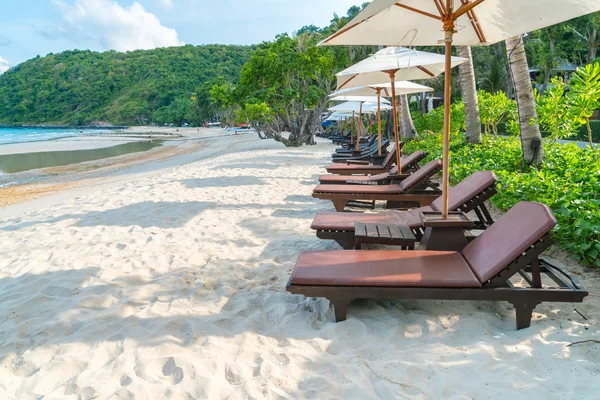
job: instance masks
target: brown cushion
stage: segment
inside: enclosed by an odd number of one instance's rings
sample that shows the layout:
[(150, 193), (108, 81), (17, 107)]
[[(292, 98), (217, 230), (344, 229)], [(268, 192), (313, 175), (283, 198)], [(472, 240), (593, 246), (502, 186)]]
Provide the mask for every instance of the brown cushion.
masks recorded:
[[(472, 174), (456, 185), (449, 190), (449, 210), (457, 210), (475, 197), (484, 190), (496, 183), (497, 177), (492, 171), (479, 171)], [(442, 198), (440, 197), (433, 202), (431, 206), (435, 211), (442, 211)]]
[(385, 168), (381, 165), (366, 164), (362, 165), (354, 164), (340, 164), (335, 163), (330, 165), (325, 169), (330, 172), (338, 170), (348, 171), (357, 170), (365, 170), (372, 171), (376, 173), (389, 170), (389, 167)]
[(368, 251), (348, 251), (341, 250), (335, 251), (312, 252), (301, 254), (292, 273), (291, 282), (297, 285), (383, 287), (480, 287), (480, 283), (460, 254), (456, 252), (432, 251), (414, 251), (390, 250)]
[(388, 211), (384, 213), (347, 213), (343, 212), (323, 213), (319, 213), (312, 222), (311, 229), (316, 230), (354, 231), (356, 222), (376, 224), (397, 225), (408, 226), (412, 228), (416, 228), (422, 225), (420, 216), (420, 212), (425, 211), (434, 211), (428, 206), (401, 212), (392, 211)]
[(473, 241), (463, 249), (462, 254), (480, 281), (484, 283), (490, 280), (511, 263), (514, 259), (551, 230), (556, 225), (556, 219), (549, 207), (541, 203), (529, 202), (519, 202)]
[(442, 168), (442, 162), (439, 160), (433, 160), (412, 174), (401, 182), (400, 185), (405, 191), (410, 189), (421, 181), (430, 174), (434, 173)]
[(396, 150), (395, 145), (389, 152), (385, 159), (384, 160), (382, 165), (386, 168), (390, 168), (395, 161), (396, 159)]
[(403, 171), (414, 166), (413, 164), (415, 164), (422, 160), (422, 159), (426, 157), (426, 156), (425, 152), (424, 152), (420, 150), (414, 152), (405, 158), (401, 159), (402, 163), (402, 167)]
[(402, 194), (404, 191), (399, 184), (383, 185), (350, 185), (321, 184), (316, 186), (313, 192), (316, 194), (320, 193), (343, 194)]

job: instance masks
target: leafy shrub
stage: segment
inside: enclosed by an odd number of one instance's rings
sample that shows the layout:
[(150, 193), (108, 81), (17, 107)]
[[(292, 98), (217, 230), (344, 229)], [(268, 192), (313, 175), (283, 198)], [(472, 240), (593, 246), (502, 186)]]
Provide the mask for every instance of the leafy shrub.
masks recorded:
[[(441, 132), (443, 129), (444, 115), (443, 110), (443, 106), (439, 106), (430, 113), (415, 118), (413, 122), (417, 131), (417, 132), (425, 134), (429, 132)], [(451, 129), (452, 133), (464, 132), (466, 128), (464, 105), (462, 101), (451, 104)]]
[[(506, 210), (523, 200), (542, 202), (551, 207), (557, 218), (558, 223), (553, 232), (553, 238), (577, 259), (589, 265), (600, 265), (600, 150), (588, 148), (582, 149), (573, 144), (551, 146), (546, 148), (546, 159), (540, 170), (523, 166), (520, 140), (513, 137), (498, 137), (484, 136), (480, 145), (466, 144), (464, 135), (454, 135), (451, 141), (451, 161), (450, 178), (454, 185), (472, 173), (481, 170), (492, 170), (498, 175), (498, 194), (492, 198), (492, 203), (501, 209)], [(407, 154), (419, 149), (429, 152), (429, 159), (440, 158), (442, 153), (442, 142), (440, 134), (431, 134), (407, 143), (403, 152)]]

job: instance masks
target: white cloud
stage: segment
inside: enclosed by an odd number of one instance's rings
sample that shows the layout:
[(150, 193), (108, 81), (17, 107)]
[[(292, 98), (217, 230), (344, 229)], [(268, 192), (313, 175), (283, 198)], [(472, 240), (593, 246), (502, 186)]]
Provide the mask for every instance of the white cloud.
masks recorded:
[(0, 74), (1, 74), (7, 71), (10, 67), (9, 63), (7, 60), (0, 56)]
[(172, 8), (173, 6), (173, 0), (158, 0), (158, 1), (163, 7), (168, 8)]
[(179, 40), (177, 32), (173, 29), (163, 26), (157, 16), (145, 10), (141, 4), (135, 2), (128, 8), (123, 7), (113, 0), (76, 0), (72, 3), (67, 3), (62, 0), (52, 0), (61, 10), (64, 18), (76, 32), (72, 32), (75, 36), (81, 31), (96, 36), (103, 48), (123, 51), (183, 45), (183, 42)]

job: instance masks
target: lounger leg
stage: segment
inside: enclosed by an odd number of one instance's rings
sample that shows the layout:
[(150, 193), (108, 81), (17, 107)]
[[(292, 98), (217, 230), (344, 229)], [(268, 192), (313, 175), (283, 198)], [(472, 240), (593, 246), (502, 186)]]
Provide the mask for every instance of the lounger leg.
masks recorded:
[(334, 306), (334, 314), (335, 322), (340, 322), (346, 320), (347, 309), (348, 305), (353, 299), (341, 298), (329, 298), (330, 303)]
[(516, 326), (518, 330), (530, 327), (532, 317), (532, 313), (535, 308), (539, 303), (533, 302), (522, 301), (520, 302), (511, 302), (515, 308), (516, 312)]
[(343, 212), (345, 209), (347, 202), (348, 201), (344, 199), (342, 200), (332, 200), (334, 206), (337, 212)]

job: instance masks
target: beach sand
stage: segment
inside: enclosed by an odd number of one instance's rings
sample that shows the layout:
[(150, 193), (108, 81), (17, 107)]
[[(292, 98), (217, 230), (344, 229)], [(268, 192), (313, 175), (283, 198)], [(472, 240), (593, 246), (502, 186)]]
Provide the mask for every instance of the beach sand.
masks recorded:
[(536, 308), (531, 328), (515, 331), (514, 311), (508, 304), (431, 301), (356, 301), (349, 306), (347, 322), (333, 323), (328, 301), (287, 294), (284, 287), (301, 250), (337, 248), (334, 243), (317, 239), (308, 226), (317, 212), (334, 210), (330, 202), (313, 199), (310, 194), (334, 147), (327, 144), (294, 149), (251, 135), (216, 138), (198, 153), (182, 156), (174, 163), (142, 168), (78, 188), (0, 210), (0, 398), (135, 399), (157, 398), (184, 399), (220, 398), (423, 399), (592, 399), (600, 392), (600, 344), (566, 345), (583, 340), (598, 339), (600, 274), (563, 259), (594, 295), (581, 304), (544, 304)]

